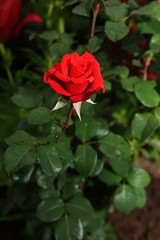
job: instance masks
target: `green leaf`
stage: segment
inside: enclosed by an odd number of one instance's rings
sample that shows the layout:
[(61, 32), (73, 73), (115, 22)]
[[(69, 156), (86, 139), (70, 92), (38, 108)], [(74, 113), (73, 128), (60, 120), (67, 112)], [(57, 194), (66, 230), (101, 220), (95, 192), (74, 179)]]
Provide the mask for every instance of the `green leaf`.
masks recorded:
[(50, 41), (54, 40), (58, 38), (58, 34), (55, 30), (51, 30), (49, 31), (45, 31), (38, 35), (39, 37), (45, 40)]
[(92, 207), (89, 201), (81, 196), (77, 195), (71, 199), (67, 204), (67, 210), (70, 215), (74, 217), (78, 217), (81, 221), (84, 226), (86, 226), (93, 220), (94, 216), (93, 208)]
[(29, 124), (35, 124), (33, 125), (40, 124), (44, 124), (50, 121), (51, 119), (51, 114), (50, 110), (44, 107), (39, 107), (35, 109), (34, 109), (31, 111), (29, 113), (27, 117), (27, 118)]
[(95, 167), (90, 174), (91, 177), (99, 175), (99, 174), (102, 170), (104, 166), (104, 160), (102, 159), (97, 159), (97, 162)]
[(160, 22), (156, 21), (158, 20), (152, 19), (149, 21), (147, 21), (138, 23), (138, 27), (143, 35), (145, 33), (151, 34), (155, 34), (159, 32), (160, 26)]
[(125, 160), (125, 161), (118, 158), (109, 158), (108, 160), (110, 165), (115, 172), (122, 176), (126, 176), (130, 170), (131, 166), (132, 166), (130, 162)]
[(133, 188), (127, 185), (120, 185), (116, 190), (114, 194), (114, 202), (118, 210), (123, 213), (128, 214), (136, 207), (137, 198), (135, 192)]
[(17, 93), (16, 93), (11, 97), (11, 101), (12, 100), (14, 104), (18, 105), (20, 107), (28, 108), (32, 108), (38, 106), (40, 104), (41, 100), (37, 92), (31, 87), (27, 86), (22, 86), (24, 87), (19, 87)]
[(141, 141), (143, 141), (149, 136), (160, 126), (160, 122), (154, 115), (147, 113), (136, 113), (132, 121), (132, 125), (131, 126), (132, 128), (132, 132), (133, 136)]
[(95, 51), (97, 47), (99, 50), (99, 48), (102, 43), (104, 39), (104, 36), (97, 36), (99, 35), (95, 36), (89, 39), (88, 46), (90, 51), (91, 50)]
[(36, 179), (39, 186), (44, 189), (52, 188), (53, 186), (53, 179), (44, 174), (40, 169), (37, 169), (36, 174)]
[(89, 17), (89, 12), (88, 12), (84, 3), (81, 3), (72, 9), (72, 13), (82, 16)]
[(61, 42), (57, 42), (55, 43), (49, 48), (49, 52), (54, 62), (55, 61), (60, 62), (62, 57), (68, 52), (68, 46), (65, 44)]
[(110, 20), (117, 21), (122, 20), (122, 18), (124, 18), (127, 12), (127, 9), (125, 7), (121, 6), (106, 6), (105, 11), (106, 15), (109, 16)]
[(141, 208), (146, 204), (146, 193), (145, 189), (141, 188), (139, 188), (135, 190), (137, 198), (136, 205), (136, 207)]
[(21, 169), (17, 172), (12, 175), (14, 176), (12, 176), (14, 180), (19, 182), (26, 183), (30, 181), (31, 177), (35, 167), (34, 165), (30, 165), (26, 166)]
[(143, 169), (139, 168), (135, 168), (135, 166), (129, 173), (127, 177), (127, 181), (134, 187), (139, 188), (143, 188), (147, 186), (150, 182), (150, 177), (148, 173)]
[(26, 132), (22, 130), (17, 130), (14, 134), (9, 137), (5, 139), (5, 141), (7, 144), (12, 146), (24, 144), (30, 144), (28, 145), (33, 146), (37, 144), (37, 142), (36, 138), (32, 136)]
[(50, 145), (39, 146), (37, 147), (38, 155), (38, 160), (41, 167), (45, 174), (49, 176), (54, 177), (60, 172), (62, 168), (62, 164), (57, 151), (55, 147), (55, 146), (50, 144)]
[(108, 185), (112, 185), (116, 184), (117, 185), (122, 179), (122, 177), (106, 169), (103, 169), (103, 170), (98, 177), (100, 180), (108, 184)]
[(100, 146), (99, 148), (103, 154), (109, 158), (114, 159), (120, 159), (125, 161), (129, 161), (131, 156), (130, 150), (130, 146), (128, 144), (122, 137), (111, 132), (108, 135), (99, 140), (100, 144)]
[(105, 32), (109, 39), (113, 41), (114, 42), (115, 42), (123, 38), (128, 34), (129, 30), (129, 29), (125, 24), (124, 22), (113, 22), (107, 21), (105, 24)]
[(79, 218), (78, 217), (74, 218), (75, 217), (65, 215), (64, 218), (63, 218), (59, 221), (55, 227), (55, 234), (56, 240), (82, 240), (83, 238), (83, 227), (81, 222)]
[(51, 199), (49, 198), (54, 199), (59, 197), (59, 193), (53, 186), (52, 188), (46, 189), (40, 189), (39, 191), (39, 195), (41, 199)]
[(71, 182), (73, 183), (67, 183), (63, 186), (62, 190), (63, 194), (63, 198), (66, 200), (71, 199), (71, 197), (72, 197), (78, 193), (80, 193), (82, 191), (77, 183)]
[(96, 135), (97, 125), (94, 119), (89, 117), (90, 116), (87, 116), (83, 117), (81, 121), (77, 120), (75, 124), (76, 129), (75, 130), (75, 136), (76, 136), (83, 142), (87, 141)]
[(81, 0), (81, 3), (72, 9), (72, 13), (82, 16), (89, 17), (90, 15), (90, 10), (92, 6), (93, 2), (93, 0)]
[(150, 45), (149, 43), (151, 50), (157, 51), (156, 52), (160, 51), (160, 33), (157, 33), (153, 35), (150, 41)]
[(130, 92), (134, 92), (134, 87), (136, 83), (140, 82), (140, 79), (138, 77), (134, 76), (135, 77), (126, 78), (122, 78), (121, 80), (121, 84), (124, 89)]
[(147, 107), (154, 107), (158, 105), (160, 100), (159, 96), (156, 90), (154, 90), (154, 88), (156, 84), (155, 82), (150, 82), (150, 81), (148, 82), (142, 82), (135, 85), (135, 92), (136, 96), (143, 105)]
[(154, 115), (156, 118), (156, 120), (157, 118), (160, 123), (160, 108), (156, 108), (154, 111)]
[(38, 205), (36, 214), (39, 219), (45, 222), (52, 222), (57, 220), (62, 217), (64, 213), (63, 204), (62, 200), (60, 199), (47, 199), (45, 200), (44, 200)]
[(151, 3), (144, 5), (146, 6), (141, 7), (138, 9), (131, 12), (131, 16), (134, 15), (139, 15), (146, 16), (154, 18), (159, 21), (160, 21), (160, 4), (158, 2), (154, 1), (153, 2), (149, 2)]
[(82, 144), (84, 145), (79, 145), (77, 149), (75, 154), (74, 161), (75, 167), (77, 171), (86, 177), (90, 174), (95, 167), (96, 166), (97, 158), (97, 154), (95, 150), (89, 145), (87, 144)]
[(32, 151), (28, 151), (31, 149), (31, 145), (29, 143), (28, 145), (26, 144), (27, 145), (11, 146), (6, 150), (4, 157), (5, 159), (4, 163), (5, 167), (5, 168), (8, 174), (9, 174), (20, 169), (20, 168), (33, 163), (36, 161), (36, 154)]

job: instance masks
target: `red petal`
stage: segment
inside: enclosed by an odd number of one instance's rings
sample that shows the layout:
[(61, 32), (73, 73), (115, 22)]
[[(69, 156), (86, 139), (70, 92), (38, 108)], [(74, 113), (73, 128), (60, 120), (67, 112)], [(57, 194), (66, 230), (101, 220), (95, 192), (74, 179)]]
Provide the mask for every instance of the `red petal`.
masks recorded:
[(100, 68), (99, 63), (95, 60), (92, 62), (93, 66), (93, 74), (94, 80), (91, 84), (89, 88), (88, 87), (87, 92), (92, 92), (97, 91), (97, 87), (98, 89), (100, 88), (104, 89), (104, 84), (103, 86), (104, 81), (103, 80), (100, 72)]
[(76, 52), (72, 54), (71, 55), (67, 54), (64, 56), (63, 57), (61, 61), (61, 70), (63, 75), (68, 76), (68, 75), (70, 68), (70, 63), (71, 65), (70, 61), (72, 58), (76, 58), (80, 57)]
[(37, 14), (33, 13), (28, 13), (30, 14), (27, 14), (23, 20), (13, 29), (10, 35), (10, 38), (16, 37), (20, 32), (24, 24), (28, 22), (33, 22), (42, 23), (42, 18), (40, 18)]
[(81, 57), (85, 59), (91, 60), (95, 59), (93, 55), (92, 55), (86, 51)]
[(83, 84), (78, 84), (78, 85), (71, 82), (69, 83), (63, 83), (63, 85), (67, 91), (68, 92), (72, 95), (77, 95), (81, 94), (86, 90), (88, 86), (88, 82), (82, 83)]
[(59, 83), (53, 80), (49, 79), (48, 78), (48, 82), (52, 89), (58, 93), (65, 96), (71, 96), (71, 94), (66, 91)]
[(89, 93), (86, 93), (82, 94), (74, 96), (69, 97), (70, 100), (74, 103), (88, 100), (90, 98), (91, 94)]
[(56, 69), (54, 68), (53, 68), (49, 70), (45, 73), (43, 78), (45, 83), (48, 83), (48, 80), (53, 77), (51, 76), (55, 73)]
[(20, 14), (22, 0), (0, 0), (0, 28), (4, 28), (11, 29), (17, 22), (19, 18)]

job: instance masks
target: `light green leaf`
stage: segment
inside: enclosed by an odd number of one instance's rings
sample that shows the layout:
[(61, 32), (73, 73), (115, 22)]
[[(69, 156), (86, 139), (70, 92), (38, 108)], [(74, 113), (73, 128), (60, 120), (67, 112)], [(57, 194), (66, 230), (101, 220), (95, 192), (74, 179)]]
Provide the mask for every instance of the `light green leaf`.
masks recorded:
[(160, 100), (159, 96), (156, 90), (154, 90), (154, 88), (156, 84), (157, 83), (153, 82), (147, 81), (149, 82), (142, 82), (135, 85), (135, 92), (136, 96), (143, 105), (147, 107), (154, 107), (158, 105)]
[(160, 51), (160, 33), (157, 33), (153, 35), (150, 41), (150, 45), (149, 43), (151, 50), (157, 51), (156, 52)]
[(154, 115), (147, 113), (136, 113), (132, 121), (132, 132), (133, 136), (142, 141), (143, 141), (149, 136), (160, 126), (160, 122)]
[(117, 184), (122, 180), (122, 177), (106, 169), (103, 169), (103, 170), (98, 177), (100, 180), (108, 184), (108, 185), (112, 185)]
[(146, 197), (147, 199), (146, 194), (146, 193), (145, 189), (141, 188), (139, 188), (135, 190), (137, 198), (136, 205), (136, 207), (141, 208), (146, 204), (146, 199), (147, 201)]
[(116, 190), (114, 194), (114, 202), (118, 210), (123, 213), (128, 214), (136, 207), (137, 199), (136, 193), (135, 192), (133, 188), (127, 185), (120, 185)]
[(122, 78), (121, 80), (121, 84), (124, 89), (130, 92), (134, 92), (134, 87), (136, 83), (140, 82), (140, 79), (138, 77), (134, 76), (135, 77), (126, 78)]
[(127, 181), (134, 187), (138, 188), (142, 188), (146, 187), (149, 183), (150, 181), (150, 177), (148, 173), (143, 169), (139, 168), (135, 168), (135, 166), (129, 173), (127, 177)]

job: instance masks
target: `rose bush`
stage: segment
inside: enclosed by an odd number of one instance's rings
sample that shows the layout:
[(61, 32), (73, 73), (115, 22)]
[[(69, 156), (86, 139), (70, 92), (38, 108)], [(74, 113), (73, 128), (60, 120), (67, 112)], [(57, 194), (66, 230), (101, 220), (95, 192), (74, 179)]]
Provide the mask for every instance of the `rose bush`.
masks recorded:
[[(160, 56), (160, 37), (159, 33), (160, 21), (159, 15), (160, 9), (160, 4), (154, 0), (150, 2), (134, 0), (125, 1), (115, 0), (97, 0), (93, 1), (79, 0), (75, 1), (55, 0), (26, 0), (23, 7), (22, 16), (32, 8), (43, 18), (44, 23), (36, 30), (30, 24), (27, 38), (22, 32), (22, 38), (17, 38), (0, 44), (0, 52), (2, 59), (0, 66), (0, 88), (2, 92), (0, 100), (0, 120), (1, 128), (0, 140), (5, 139), (0, 148), (0, 155), (4, 154), (4, 161), (0, 160), (0, 189), (1, 193), (0, 204), (1, 211), (0, 218), (1, 224), (0, 233), (1, 239), (10, 239), (33, 240), (102, 240), (106, 239), (117, 240), (108, 218), (115, 208), (125, 214), (130, 214), (135, 208), (141, 208), (145, 205), (147, 197), (145, 188), (150, 182), (150, 176), (139, 163), (139, 156), (159, 161), (160, 157), (160, 81), (160, 70), (159, 66)], [(10, 12), (11, 0), (3, 1), (3, 6), (8, 2), (8, 10), (2, 19), (0, 15), (1, 23), (13, 24), (11, 30), (16, 29), (16, 23), (19, 16), (13, 17), (18, 11), (21, 1), (13, 1), (17, 7), (14, 12)], [(105, 94), (96, 94), (96, 105), (90, 104), (94, 98), (92, 94), (106, 90)], [(80, 109), (82, 118), (80, 122), (75, 113), (80, 117)], [(63, 106), (69, 104), (61, 110), (53, 111)], [(8, 15), (11, 22), (6, 21)]]
[(84, 101), (90, 98), (91, 95), (99, 91), (105, 92), (104, 87), (103, 80), (100, 72), (100, 68), (99, 64), (95, 59), (90, 53), (86, 52), (80, 57), (76, 52), (71, 55), (67, 54), (63, 57), (61, 63), (56, 63), (53, 68), (47, 71), (44, 76), (44, 81), (50, 85), (53, 90), (59, 93), (68, 100), (70, 99), (73, 103)]
[(7, 40), (8, 39), (16, 37), (20, 32), (24, 24), (28, 22), (33, 22), (42, 23), (42, 20), (37, 14), (33, 13), (28, 13), (22, 21), (18, 24), (17, 23), (18, 20), (20, 16), (21, 7), (22, 3), (22, 0), (0, 0), (0, 42), (3, 42)]

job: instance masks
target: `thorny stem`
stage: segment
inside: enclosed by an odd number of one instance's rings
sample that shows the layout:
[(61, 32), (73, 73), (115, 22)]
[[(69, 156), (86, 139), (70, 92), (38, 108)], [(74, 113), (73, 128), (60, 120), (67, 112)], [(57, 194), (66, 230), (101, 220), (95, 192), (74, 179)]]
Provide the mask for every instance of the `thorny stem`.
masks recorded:
[[(69, 126), (69, 122), (73, 112), (74, 108), (72, 102), (71, 104), (68, 115), (67, 119), (62, 130), (62, 135), (68, 127)], [(60, 140), (61, 135), (59, 136), (58, 137), (56, 142), (57, 144)]]
[[(97, 8), (93, 9), (93, 16), (92, 25), (91, 28), (90, 37), (91, 39), (94, 35), (95, 26), (97, 17), (100, 7), (100, 3), (98, 3), (97, 2), (96, 7)], [(90, 52), (92, 55), (93, 50), (91, 50)]]

